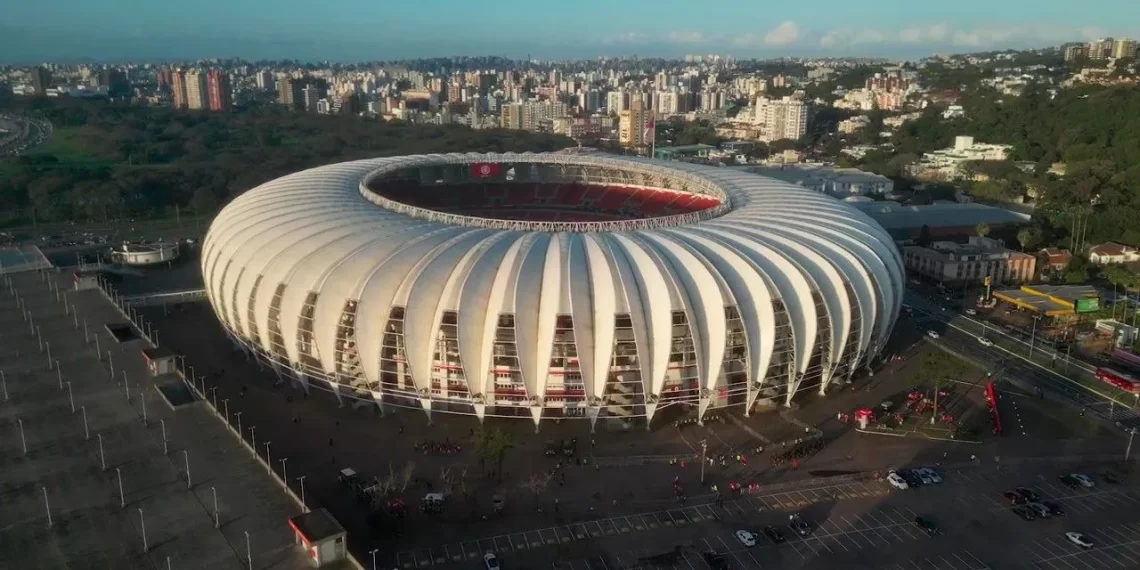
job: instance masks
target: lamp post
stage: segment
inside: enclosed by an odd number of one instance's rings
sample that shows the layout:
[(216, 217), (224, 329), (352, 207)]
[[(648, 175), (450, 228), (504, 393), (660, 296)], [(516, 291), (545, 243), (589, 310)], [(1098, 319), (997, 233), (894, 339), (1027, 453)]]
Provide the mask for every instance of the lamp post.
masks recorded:
[(256, 441), (255, 434), (256, 426), (251, 426), (250, 428), (251, 440), (250, 444), (252, 449), (256, 450)]
[(286, 491), (288, 491), (287, 477), (286, 470), (286, 464), (288, 457), (280, 459), (282, 466), (282, 480)]
[(1133, 441), (1133, 438), (1137, 432), (1137, 428), (1132, 428), (1129, 432), (1129, 437), (1124, 458), (1125, 461), (1128, 461), (1130, 457), (1130, 453)]
[(372, 570), (377, 570), (377, 566), (376, 555), (379, 549), (374, 549), (370, 551), (370, 552), (372, 563)]
[(707, 450), (707, 439), (703, 439), (699, 442), (701, 446), (700, 477), (700, 484), (705, 485), (705, 468), (707, 460), (706, 458)]
[(238, 411), (240, 412), (235, 412), (235, 417), (237, 424), (237, 433), (240, 440), (242, 437), (241, 420), (241, 416), (242, 412)]
[(1031, 339), (1030, 344), (1029, 359), (1032, 359), (1035, 346), (1035, 333), (1037, 324), (1042, 317), (1039, 315), (1033, 315), (1033, 324), (1031, 330)]
[(309, 512), (305, 498), (305, 492), (304, 481), (306, 477), (304, 475), (297, 478), (299, 485), (303, 510), (305, 513)]
[(266, 441), (268, 442), (265, 442), (266, 454), (266, 463), (267, 467), (271, 470), (270, 451), (270, 446), (271, 442)]
[(184, 456), (185, 468), (187, 484), (187, 489), (192, 488), (191, 479), (190, 465), (188, 455), (188, 450), (183, 450)]
[(85, 441), (90, 439), (89, 435), (89, 431), (86, 410), (85, 406), (81, 406), (81, 410), (85, 435)]
[(220, 528), (220, 511), (219, 509), (216, 488), (212, 486), (211, 489), (213, 497), (213, 501), (215, 513), (215, 528)]

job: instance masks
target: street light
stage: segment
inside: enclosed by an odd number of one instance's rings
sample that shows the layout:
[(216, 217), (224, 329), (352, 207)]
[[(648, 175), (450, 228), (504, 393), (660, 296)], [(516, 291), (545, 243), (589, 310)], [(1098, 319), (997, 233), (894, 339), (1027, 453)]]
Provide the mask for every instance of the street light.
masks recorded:
[(280, 459), (282, 466), (282, 480), (286, 491), (288, 491), (287, 475), (286, 470), (286, 464), (288, 457)]
[(1129, 438), (1124, 458), (1125, 462), (1129, 460), (1131, 448), (1132, 447), (1133, 439), (1137, 431), (1137, 428), (1132, 428), (1129, 432)]
[(304, 475), (297, 478), (299, 482), (302, 506), (305, 513), (309, 512), (305, 498), (305, 492), (304, 481), (306, 477)]
[(377, 566), (376, 555), (379, 549), (374, 549), (370, 551), (370, 552), (372, 563), (372, 570), (377, 570)]
[(1033, 324), (1031, 330), (1031, 339), (1030, 344), (1029, 359), (1031, 360), (1033, 356), (1033, 352), (1035, 347), (1035, 333), (1037, 324), (1041, 318), (1041, 315), (1033, 315)]

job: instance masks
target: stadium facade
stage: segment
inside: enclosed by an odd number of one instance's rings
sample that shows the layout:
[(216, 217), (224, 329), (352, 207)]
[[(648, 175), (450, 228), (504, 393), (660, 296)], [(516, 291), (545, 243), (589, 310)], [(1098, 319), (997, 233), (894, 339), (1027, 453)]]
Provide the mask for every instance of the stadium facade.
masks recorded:
[(211, 225), (203, 246), (202, 269), (210, 302), (228, 333), (241, 347), (305, 386), (329, 387), (341, 398), (361, 398), (432, 411), (530, 418), (645, 418), (647, 424), (662, 408), (684, 404), (696, 408), (701, 419), (709, 409), (739, 405), (748, 413), (759, 399), (789, 402), (798, 391), (844, 379), (880, 352), (899, 313), (904, 285), (902, 259), (886, 231), (861, 212), (837, 200), (794, 185), (731, 169), (582, 153), (425, 155), (362, 160), (310, 169), (263, 184), (229, 203)]

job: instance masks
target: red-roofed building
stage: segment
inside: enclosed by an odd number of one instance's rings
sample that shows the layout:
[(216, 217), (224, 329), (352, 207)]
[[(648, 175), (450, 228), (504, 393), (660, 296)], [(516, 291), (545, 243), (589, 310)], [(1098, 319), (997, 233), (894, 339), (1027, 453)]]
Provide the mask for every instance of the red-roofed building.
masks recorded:
[(1042, 272), (1057, 272), (1064, 271), (1072, 259), (1072, 255), (1069, 250), (1060, 248), (1044, 248), (1037, 253), (1038, 265)]
[(1140, 261), (1140, 251), (1135, 247), (1112, 242), (1097, 245), (1089, 249), (1089, 261), (1095, 265), (1121, 264)]

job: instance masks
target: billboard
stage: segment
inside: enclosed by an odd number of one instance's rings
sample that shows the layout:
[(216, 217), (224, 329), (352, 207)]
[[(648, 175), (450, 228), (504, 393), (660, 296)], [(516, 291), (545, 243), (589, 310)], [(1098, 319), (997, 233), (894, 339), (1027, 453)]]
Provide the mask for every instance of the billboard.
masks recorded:
[(1099, 298), (1087, 298), (1085, 299), (1078, 299), (1075, 303), (1075, 312), (1082, 313), (1094, 312), (1099, 310)]

